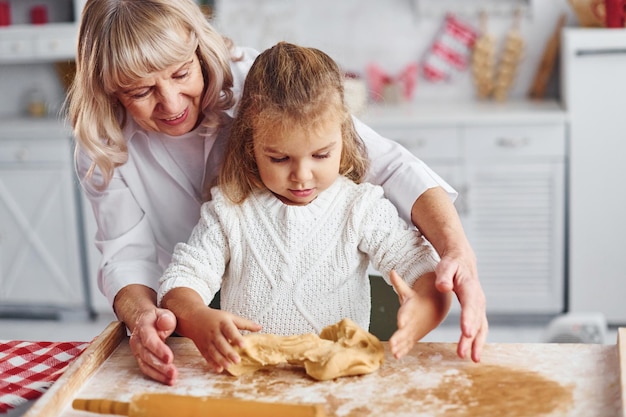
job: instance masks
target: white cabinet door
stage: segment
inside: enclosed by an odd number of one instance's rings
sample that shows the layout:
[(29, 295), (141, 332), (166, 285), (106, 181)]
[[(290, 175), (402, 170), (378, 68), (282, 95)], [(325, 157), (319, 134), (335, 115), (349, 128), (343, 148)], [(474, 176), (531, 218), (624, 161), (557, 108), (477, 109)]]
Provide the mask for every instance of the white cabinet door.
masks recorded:
[(543, 314), (561, 313), (564, 308), (565, 183), (565, 124), (544, 125), (467, 127), (463, 130), (467, 181), (467, 210), (468, 237), (476, 254), (479, 275), (487, 298), (489, 312), (506, 314), (520, 312)]
[(109, 314), (113, 313), (112, 307), (106, 298), (98, 288), (97, 281), (98, 270), (101, 258), (101, 254), (95, 244), (95, 238), (97, 231), (97, 226), (93, 211), (90, 202), (84, 194), (81, 194), (81, 209), (83, 213), (83, 222), (86, 259), (86, 278), (88, 285), (92, 310), (96, 313), (102, 313)]
[(506, 313), (524, 312), (549, 314), (562, 312), (564, 307), (564, 201), (563, 197), (564, 183), (564, 163), (505, 163), (492, 161), (475, 163), (468, 161), (468, 181), (466, 222), (470, 224), (468, 237), (476, 254), (479, 276), (487, 298), (489, 312)]
[(2, 139), (0, 143), (0, 308), (5, 311), (15, 310), (17, 315), (21, 311), (39, 307), (64, 310), (73, 309), (85, 309), (85, 299), (81, 268), (74, 185), (72, 175), (69, 139), (61, 140), (8, 140)]

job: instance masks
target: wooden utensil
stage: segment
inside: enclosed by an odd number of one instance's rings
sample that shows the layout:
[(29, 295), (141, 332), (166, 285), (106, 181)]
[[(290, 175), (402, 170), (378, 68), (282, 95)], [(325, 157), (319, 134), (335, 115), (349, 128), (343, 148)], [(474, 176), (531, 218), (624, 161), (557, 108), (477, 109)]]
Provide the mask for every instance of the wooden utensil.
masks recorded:
[(562, 29), (565, 25), (567, 20), (567, 14), (562, 14), (559, 18), (553, 33), (547, 43), (544, 49), (541, 60), (535, 74), (528, 96), (534, 99), (541, 99), (545, 97), (546, 90), (549, 79), (552, 73), (557, 59), (560, 46), (560, 34)]
[(195, 417), (199, 416), (226, 417), (236, 416), (241, 417), (326, 417), (325, 408), (319, 404), (294, 404), (247, 401), (229, 398), (198, 397), (163, 393), (146, 393), (133, 396), (130, 403), (103, 399), (75, 399), (72, 404), (74, 409), (103, 414), (125, 415), (131, 417)]

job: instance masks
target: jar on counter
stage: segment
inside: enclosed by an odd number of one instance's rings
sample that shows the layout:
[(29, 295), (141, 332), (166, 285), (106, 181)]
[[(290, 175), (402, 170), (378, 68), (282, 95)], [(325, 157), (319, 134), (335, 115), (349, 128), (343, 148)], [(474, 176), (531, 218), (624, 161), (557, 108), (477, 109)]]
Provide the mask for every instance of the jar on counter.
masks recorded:
[(34, 5), (30, 10), (30, 14), (31, 24), (39, 25), (48, 23), (48, 10), (46, 5)]
[(11, 12), (10, 3), (7, 1), (0, 1), (0, 26), (10, 26), (11, 24)]
[(47, 116), (47, 105), (45, 95), (42, 89), (36, 87), (28, 91), (25, 96), (26, 110), (27, 115), (31, 117), (36, 117), (38, 118)]

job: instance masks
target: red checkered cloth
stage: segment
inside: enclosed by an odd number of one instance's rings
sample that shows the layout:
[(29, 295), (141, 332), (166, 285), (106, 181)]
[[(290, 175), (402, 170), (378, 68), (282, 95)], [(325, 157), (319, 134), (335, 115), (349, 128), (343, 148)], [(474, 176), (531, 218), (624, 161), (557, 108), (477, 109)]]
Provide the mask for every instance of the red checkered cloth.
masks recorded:
[(0, 343), (0, 413), (4, 413), (27, 401), (39, 398), (62, 374), (70, 363), (88, 346), (90, 342), (40, 342), (18, 341), (5, 341)]

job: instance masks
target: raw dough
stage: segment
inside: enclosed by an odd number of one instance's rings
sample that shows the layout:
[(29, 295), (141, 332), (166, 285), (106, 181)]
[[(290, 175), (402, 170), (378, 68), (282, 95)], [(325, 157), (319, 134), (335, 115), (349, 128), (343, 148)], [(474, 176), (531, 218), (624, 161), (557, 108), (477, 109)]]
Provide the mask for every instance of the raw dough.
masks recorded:
[(231, 374), (236, 376), (255, 371), (262, 368), (286, 363), (304, 367), (308, 375), (317, 380), (328, 380), (344, 376), (367, 374), (377, 370), (383, 362), (384, 350), (382, 343), (373, 335), (361, 328), (352, 321), (346, 318), (338, 323), (324, 328), (319, 336), (312, 333), (294, 336), (280, 336), (269, 334), (249, 334), (244, 336), (245, 340), (244, 347), (236, 349), (242, 360), (238, 364), (232, 365), (226, 370)]

